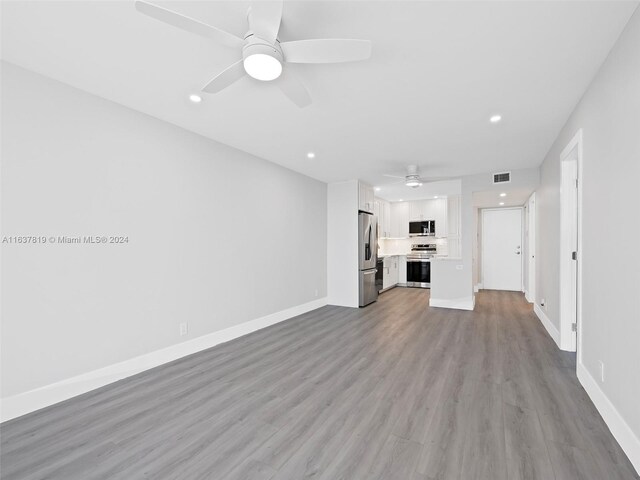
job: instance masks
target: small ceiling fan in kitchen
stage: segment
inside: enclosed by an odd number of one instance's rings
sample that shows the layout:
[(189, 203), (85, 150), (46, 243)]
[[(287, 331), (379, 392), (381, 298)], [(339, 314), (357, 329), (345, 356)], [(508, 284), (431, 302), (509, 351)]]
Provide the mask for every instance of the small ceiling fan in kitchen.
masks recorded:
[(447, 180), (451, 177), (441, 177), (428, 179), (421, 177), (419, 173), (419, 169), (417, 165), (408, 165), (404, 176), (393, 175), (387, 174), (383, 174), (383, 176), (393, 178), (402, 179), (389, 185), (404, 183), (408, 187), (413, 188), (417, 188), (421, 187), (424, 183), (431, 183), (439, 181)]
[(248, 29), (243, 38), (197, 20), (142, 0), (135, 1), (136, 10), (150, 17), (186, 31), (206, 37), (224, 46), (238, 49), (238, 60), (213, 77), (202, 89), (205, 93), (217, 93), (247, 75), (264, 82), (273, 81), (288, 98), (299, 107), (305, 107), (311, 103), (311, 98), (306, 88), (295, 75), (286, 67), (285, 63), (297, 63), (316, 64), (350, 62), (368, 59), (371, 54), (371, 44), (370, 40), (348, 39), (310, 39), (281, 42), (278, 38), (283, 10), (283, 0), (268, 1), (257, 0), (252, 3), (247, 13)]

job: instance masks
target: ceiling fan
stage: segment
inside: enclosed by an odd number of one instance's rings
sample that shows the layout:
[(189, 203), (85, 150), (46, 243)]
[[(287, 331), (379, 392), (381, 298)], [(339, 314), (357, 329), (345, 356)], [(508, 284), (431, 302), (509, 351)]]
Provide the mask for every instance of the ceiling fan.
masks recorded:
[(406, 187), (416, 188), (420, 187), (425, 183), (432, 183), (437, 181), (441, 181), (449, 179), (451, 177), (441, 177), (429, 179), (422, 178), (419, 174), (417, 165), (408, 165), (406, 175), (402, 176), (383, 174), (383, 176), (393, 178), (402, 179), (401, 181), (395, 182), (392, 184), (404, 183)]
[(249, 29), (243, 38), (178, 13), (144, 1), (139, 0), (134, 3), (138, 11), (153, 18), (189, 32), (207, 37), (225, 46), (238, 49), (241, 54), (241, 58), (218, 74), (201, 89), (207, 93), (217, 93), (242, 78), (246, 74), (260, 81), (273, 81), (290, 100), (301, 108), (311, 104), (311, 98), (307, 90), (294, 74), (283, 67), (283, 63), (336, 63), (363, 60), (371, 56), (371, 42), (367, 40), (349, 39), (315, 39), (281, 42), (277, 38), (282, 18), (283, 0), (265, 2), (257, 0), (252, 3), (247, 15)]

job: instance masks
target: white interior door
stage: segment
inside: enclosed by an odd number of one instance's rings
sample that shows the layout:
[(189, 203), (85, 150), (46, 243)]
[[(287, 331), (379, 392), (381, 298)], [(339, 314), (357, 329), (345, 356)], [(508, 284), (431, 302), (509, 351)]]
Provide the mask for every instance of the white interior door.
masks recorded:
[(528, 201), (528, 223), (529, 221), (528, 230), (529, 239), (528, 244), (528, 257), (527, 261), (529, 266), (528, 271), (528, 285), (529, 301), (534, 304), (536, 296), (536, 265), (535, 261), (536, 247), (536, 216), (535, 193), (533, 193)]
[(577, 260), (578, 240), (578, 211), (577, 160), (572, 159), (574, 155), (570, 154), (568, 159), (561, 161), (561, 242), (560, 286), (561, 348), (568, 351), (576, 351), (577, 309), (577, 286), (578, 264)]
[(513, 209), (491, 209), (483, 210), (482, 219), (482, 261), (483, 289), (522, 291), (522, 208)]

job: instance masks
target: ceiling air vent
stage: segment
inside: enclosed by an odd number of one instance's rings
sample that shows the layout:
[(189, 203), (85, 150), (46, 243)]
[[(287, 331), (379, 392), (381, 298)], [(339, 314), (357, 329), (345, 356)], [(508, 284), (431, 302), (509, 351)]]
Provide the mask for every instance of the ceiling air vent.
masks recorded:
[(510, 183), (510, 172), (502, 172), (498, 173), (494, 173), (493, 176), (493, 183), (495, 184), (506, 183)]

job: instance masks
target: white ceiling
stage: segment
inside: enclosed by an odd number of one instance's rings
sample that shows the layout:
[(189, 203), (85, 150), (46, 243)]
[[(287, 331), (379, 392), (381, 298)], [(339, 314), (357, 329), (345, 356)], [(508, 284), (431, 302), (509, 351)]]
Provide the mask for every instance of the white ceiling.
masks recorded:
[[(521, 206), (525, 204), (533, 191), (531, 188), (520, 187), (518, 188), (510, 188), (506, 186), (501, 190), (496, 190), (477, 192), (473, 192), (472, 197), (473, 206), (479, 208), (484, 208)], [(500, 193), (506, 193), (506, 197), (500, 197)], [(504, 205), (500, 205), (500, 203), (504, 203)]]
[[(420, 188), (410, 188), (405, 186), (402, 179), (398, 183), (380, 186), (376, 187), (375, 195), (389, 201), (408, 201), (434, 198), (435, 196), (444, 197), (461, 193), (461, 180), (457, 179), (424, 183)], [(393, 179), (388, 179), (389, 182), (393, 182)]]
[[(636, 7), (636, 2), (471, 2), (365, 1), (285, 2), (280, 40), (333, 37), (372, 39), (374, 56), (366, 62), (331, 65), (285, 65), (301, 77), (314, 99), (312, 106), (298, 110), (275, 86), (247, 78), (216, 95), (207, 95), (201, 105), (192, 104), (186, 99), (222, 69), (239, 58), (241, 53), (138, 14), (131, 1), (2, 2), (2, 58), (8, 61), (143, 112), (324, 181), (359, 178), (376, 185), (394, 182), (382, 173), (403, 174), (405, 164), (419, 163), (423, 176), (450, 176), (538, 166)], [(247, 1), (158, 2), (157, 3), (239, 35), (245, 34)], [(505, 119), (497, 125), (489, 124), (488, 117), (498, 111)], [(314, 160), (305, 158), (308, 150), (317, 153)]]

